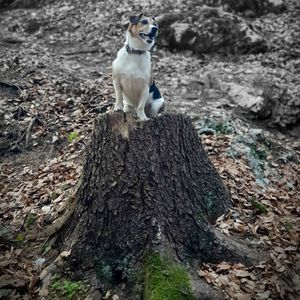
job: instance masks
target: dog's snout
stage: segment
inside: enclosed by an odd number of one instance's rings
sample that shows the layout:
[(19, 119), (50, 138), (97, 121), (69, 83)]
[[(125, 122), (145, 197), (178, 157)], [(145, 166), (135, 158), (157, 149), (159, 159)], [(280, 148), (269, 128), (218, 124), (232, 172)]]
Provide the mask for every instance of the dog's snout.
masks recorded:
[(156, 26), (153, 26), (151, 29), (151, 31), (149, 35), (150, 36), (154, 37), (155, 36), (157, 35), (158, 29)]

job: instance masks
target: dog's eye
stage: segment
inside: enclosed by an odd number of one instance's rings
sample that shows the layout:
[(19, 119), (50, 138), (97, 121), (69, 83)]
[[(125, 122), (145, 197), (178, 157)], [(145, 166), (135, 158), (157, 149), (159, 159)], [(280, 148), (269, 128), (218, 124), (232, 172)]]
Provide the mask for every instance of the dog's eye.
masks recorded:
[(143, 20), (140, 22), (144, 25), (147, 25), (148, 23), (148, 21), (147, 20)]

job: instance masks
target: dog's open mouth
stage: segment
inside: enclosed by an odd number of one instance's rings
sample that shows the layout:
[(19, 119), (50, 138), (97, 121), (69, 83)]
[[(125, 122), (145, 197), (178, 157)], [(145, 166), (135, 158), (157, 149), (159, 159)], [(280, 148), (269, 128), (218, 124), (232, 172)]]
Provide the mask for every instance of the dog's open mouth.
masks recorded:
[(144, 42), (151, 44), (149, 43), (152, 43), (155, 37), (156, 36), (152, 36), (152, 35), (141, 32), (140, 31), (139, 36)]

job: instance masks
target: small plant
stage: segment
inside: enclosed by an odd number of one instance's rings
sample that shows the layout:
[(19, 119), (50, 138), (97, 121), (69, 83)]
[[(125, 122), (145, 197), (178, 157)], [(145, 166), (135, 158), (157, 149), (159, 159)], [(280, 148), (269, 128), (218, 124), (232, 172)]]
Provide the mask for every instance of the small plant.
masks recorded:
[(17, 234), (15, 238), (15, 241), (18, 242), (22, 242), (26, 239), (25, 238), (23, 234)]
[(30, 213), (29, 214), (26, 219), (25, 226), (26, 229), (28, 230), (32, 227), (35, 222), (36, 219), (34, 215)]
[(51, 245), (44, 244), (43, 248), (42, 249), (42, 253), (44, 254), (50, 251), (52, 247), (51, 246)]
[(58, 193), (54, 191), (55, 192), (51, 192), (50, 197), (53, 201), (54, 200), (58, 198), (59, 196), (59, 194)]
[(70, 188), (72, 186), (68, 183), (64, 183), (61, 188), (63, 191), (64, 191)]
[(294, 225), (291, 221), (286, 219), (287, 220), (284, 220), (283, 224), (286, 230), (289, 232), (293, 230)]
[(78, 132), (74, 131), (70, 133), (69, 134), (67, 138), (69, 143), (71, 143), (78, 138)]
[(79, 281), (73, 282), (67, 279), (60, 278), (59, 276), (55, 276), (52, 280), (51, 284), (50, 285), (50, 291), (49, 295), (50, 299), (64, 299), (68, 300), (79, 299), (84, 299), (86, 295), (87, 290), (87, 286), (81, 281)]
[(268, 211), (267, 207), (262, 203), (258, 201), (257, 201), (255, 197), (252, 197), (250, 200), (251, 203), (258, 212), (261, 213), (266, 214)]
[(151, 254), (146, 257), (145, 261), (144, 290), (144, 300), (190, 300), (194, 299), (188, 274), (183, 267), (170, 262), (166, 257), (162, 257), (157, 254)]

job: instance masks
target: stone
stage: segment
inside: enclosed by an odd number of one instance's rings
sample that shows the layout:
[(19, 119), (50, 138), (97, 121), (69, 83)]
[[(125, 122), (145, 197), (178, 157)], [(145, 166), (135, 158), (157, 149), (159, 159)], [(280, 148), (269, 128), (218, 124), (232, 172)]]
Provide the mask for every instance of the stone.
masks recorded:
[(268, 48), (267, 44), (263, 37), (256, 31), (248, 26), (248, 24), (241, 18), (233, 14), (226, 12), (219, 8), (213, 8), (205, 7), (186, 15), (179, 13), (169, 13), (162, 15), (159, 19), (161, 33), (159, 42), (163, 45), (171, 49), (184, 50), (191, 50), (195, 53), (207, 53), (214, 52), (227, 54), (229, 53), (238, 54), (266, 52)]
[(50, 205), (46, 205), (42, 207), (42, 212), (46, 214), (50, 212), (51, 210), (51, 206)]
[(248, 16), (252, 17), (256, 17), (269, 12), (273, 12), (278, 13), (285, 9), (285, 1), (281, 0), (205, 0), (204, 3), (209, 6), (216, 7), (222, 7), (225, 11), (239, 13)]

